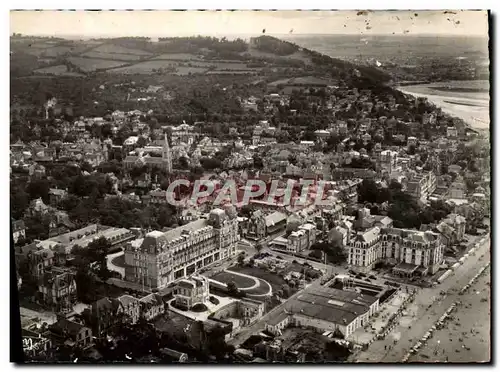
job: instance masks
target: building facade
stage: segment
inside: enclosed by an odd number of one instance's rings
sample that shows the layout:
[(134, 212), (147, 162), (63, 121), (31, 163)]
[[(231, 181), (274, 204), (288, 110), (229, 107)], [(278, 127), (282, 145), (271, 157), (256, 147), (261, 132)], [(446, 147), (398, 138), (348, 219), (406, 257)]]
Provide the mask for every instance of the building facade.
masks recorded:
[(299, 226), (298, 230), (291, 233), (288, 237), (287, 247), (287, 251), (294, 253), (298, 253), (302, 251), (310, 248), (316, 241), (316, 226), (307, 222), (306, 224)]
[(65, 270), (53, 267), (51, 271), (46, 271), (40, 280), (39, 287), (40, 302), (44, 305), (52, 308), (59, 312), (64, 312), (72, 310), (72, 306), (76, 303), (76, 283), (73, 273)]
[(166, 133), (164, 143), (162, 147), (161, 153), (161, 157), (149, 156), (136, 156), (130, 155), (126, 157), (123, 161), (124, 168), (128, 170), (133, 168), (137, 166), (144, 166), (150, 169), (156, 167), (163, 169), (168, 173), (172, 173), (172, 156), (171, 151), (168, 140)]
[(147, 234), (145, 238), (132, 241), (127, 244), (125, 250), (125, 280), (151, 288), (158, 288), (163, 287), (176, 280), (190, 275), (213, 262), (225, 259), (235, 254), (236, 250), (236, 244), (239, 240), (238, 225), (235, 210), (228, 208), (227, 210), (215, 209), (210, 212), (208, 219), (200, 219), (166, 232), (153, 231)]
[(176, 305), (182, 308), (189, 310), (196, 304), (200, 303), (204, 303), (208, 300), (209, 296), (209, 283), (208, 279), (202, 276), (196, 276), (196, 275), (188, 278), (179, 280), (174, 290), (175, 301)]
[(408, 273), (412, 275), (416, 273), (423, 275), (436, 273), (444, 259), (444, 246), (442, 238), (440, 234), (429, 231), (424, 232), (412, 230), (393, 228), (385, 228), (373, 227), (363, 232), (358, 232), (355, 238), (348, 245), (348, 264), (353, 268), (359, 271), (367, 272), (373, 269), (374, 265), (378, 262), (385, 262), (390, 264), (397, 265), (393, 270), (398, 273)]

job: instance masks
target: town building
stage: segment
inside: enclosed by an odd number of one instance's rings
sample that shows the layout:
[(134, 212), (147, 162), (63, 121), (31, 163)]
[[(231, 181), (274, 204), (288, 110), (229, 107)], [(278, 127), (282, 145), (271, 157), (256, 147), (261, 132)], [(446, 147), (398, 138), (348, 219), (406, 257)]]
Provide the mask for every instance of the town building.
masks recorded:
[(358, 328), (368, 324), (369, 318), (379, 309), (379, 298), (377, 297), (359, 293), (353, 290), (347, 290), (325, 287), (308, 287), (297, 297), (286, 302), (284, 312), (277, 314), (266, 323), (266, 330), (277, 336), (281, 335), (284, 329), (290, 325), (297, 327), (305, 327), (312, 328), (321, 333), (328, 331), (336, 332), (340, 337), (347, 338)]
[(50, 205), (54, 206), (54, 207), (68, 196), (68, 194), (67, 190), (57, 189), (49, 189), (49, 201)]
[(449, 246), (460, 243), (464, 238), (466, 226), (466, 219), (462, 216), (454, 213), (450, 214), (437, 225), (436, 230), (442, 235), (445, 245)]
[(376, 177), (376, 173), (374, 170), (361, 168), (350, 168), (343, 167), (339, 168), (332, 169), (331, 179), (335, 181), (355, 179), (355, 178), (366, 179), (373, 179)]
[(15, 243), (16, 243), (20, 240), (24, 240), (26, 237), (25, 224), (23, 220), (17, 220), (12, 222), (12, 234), (14, 242)]
[(57, 244), (49, 245), (42, 242), (36, 241), (31, 244), (15, 248), (15, 260), (17, 267), (26, 263), (27, 263), (27, 267), (32, 275), (37, 279), (41, 277), (44, 274), (45, 270), (53, 266), (54, 262), (54, 252), (51, 248), (55, 247)]
[(66, 269), (57, 267), (46, 269), (40, 280), (38, 288), (39, 296), (39, 302), (43, 305), (49, 307), (58, 312), (67, 312), (71, 311), (74, 304), (76, 304), (76, 285), (74, 273)]
[(448, 138), (457, 138), (458, 136), (458, 131), (456, 127), (447, 127), (447, 129), (446, 133)]
[(173, 145), (179, 145), (182, 143), (186, 144), (189, 146), (191, 146), (199, 135), (199, 133), (195, 132), (194, 127), (184, 123), (177, 126), (171, 127), (171, 137)]
[(117, 300), (113, 298), (104, 297), (99, 300), (95, 301), (91, 306), (90, 317), (90, 323), (92, 326), (92, 331), (95, 336), (101, 337), (109, 332), (114, 327), (121, 322), (121, 317), (119, 316), (121, 303)]
[(124, 321), (130, 324), (135, 324), (139, 321), (141, 313), (141, 308), (140, 303), (138, 299), (132, 296), (128, 295), (123, 295), (116, 299), (121, 305), (120, 311), (125, 315)]
[(161, 296), (155, 293), (152, 293), (140, 299), (139, 300), (141, 308), (141, 315), (146, 321), (150, 321), (154, 319), (165, 312), (165, 305)]
[(82, 248), (85, 248), (94, 240), (104, 237), (112, 246), (124, 243), (134, 238), (134, 234), (130, 230), (123, 228), (115, 228), (96, 224), (92, 224), (86, 227), (56, 236), (50, 238), (44, 241), (45, 244), (61, 245), (65, 248), (66, 254), (70, 254), (73, 247), (77, 245)]
[(451, 199), (465, 199), (466, 195), (466, 186), (461, 176), (458, 176), (455, 180), (450, 186), (448, 190), (447, 196)]
[(52, 347), (52, 343), (46, 331), (42, 333), (34, 330), (27, 329), (23, 328), (21, 331), (22, 337), (23, 351), (25, 358), (35, 358), (48, 357), (50, 353)]
[(164, 170), (168, 173), (172, 173), (172, 156), (166, 133), (164, 143), (162, 148), (161, 157), (151, 156), (147, 155), (143, 156), (128, 155), (123, 161), (124, 169), (129, 170), (135, 167), (140, 167), (144, 166), (150, 169), (154, 167), (160, 168)]
[(407, 182), (406, 186), (406, 190), (410, 195), (419, 200), (426, 202), (429, 196), (433, 194), (436, 189), (437, 185), (437, 180), (435, 174), (431, 171), (425, 173), (412, 176)]
[(386, 172), (390, 174), (393, 172), (398, 170), (397, 161), (397, 159), (398, 153), (394, 151), (388, 150), (383, 150), (385, 151), (381, 151), (379, 157), (376, 162), (377, 168), (382, 173)]
[(184, 309), (189, 310), (195, 305), (199, 303), (203, 304), (208, 301), (209, 293), (209, 283), (208, 279), (202, 276), (193, 275), (188, 278), (184, 279), (180, 279), (176, 284), (174, 291), (175, 302), (176, 306)]
[(252, 324), (258, 320), (264, 315), (265, 303), (254, 299), (246, 298), (243, 299), (235, 300), (219, 309), (214, 313), (213, 318), (219, 320), (232, 322), (232, 333), (234, 334), (242, 327), (246, 327)]
[(379, 262), (385, 262), (394, 265), (393, 272), (409, 276), (416, 274), (423, 275), (436, 273), (443, 261), (444, 257), (444, 244), (441, 236), (437, 233), (430, 231), (423, 232), (414, 230), (394, 228), (382, 228), (375, 226), (363, 231), (359, 231), (353, 239), (348, 243), (348, 262), (349, 266), (359, 271), (368, 272), (373, 269), (374, 265)]
[(236, 250), (236, 244), (239, 240), (237, 215), (234, 209), (229, 208), (225, 210), (215, 209), (210, 212), (208, 219), (200, 219), (165, 232), (155, 231), (149, 233), (143, 238), (128, 242), (125, 248), (125, 280), (151, 288), (158, 288), (163, 287), (177, 279), (184, 278), (213, 262), (225, 259), (235, 254)]
[(308, 250), (316, 241), (316, 235), (317, 233), (316, 226), (310, 223), (306, 223), (306, 224), (299, 226), (298, 230), (292, 232), (288, 237), (287, 247), (287, 251), (294, 253), (300, 253), (301, 251)]
[(58, 345), (65, 345), (81, 349), (86, 349), (93, 346), (93, 337), (91, 329), (79, 323), (67, 319), (60, 316), (57, 322), (49, 326), (49, 329), (51, 336), (53, 342)]
[(281, 212), (274, 212), (270, 214), (266, 215), (260, 210), (254, 211), (248, 222), (248, 230), (246, 236), (246, 238), (254, 240), (259, 240), (265, 237), (271, 236), (282, 232), (286, 229), (287, 219), (287, 215)]

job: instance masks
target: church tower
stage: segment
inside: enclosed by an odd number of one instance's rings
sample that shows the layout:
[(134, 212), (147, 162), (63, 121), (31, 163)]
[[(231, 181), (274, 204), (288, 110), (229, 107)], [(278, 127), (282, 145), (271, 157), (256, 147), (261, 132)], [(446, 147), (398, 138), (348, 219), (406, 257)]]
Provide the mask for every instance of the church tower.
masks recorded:
[(167, 173), (171, 173), (172, 171), (172, 161), (170, 148), (169, 146), (167, 134), (165, 132), (165, 142), (163, 146), (162, 153), (162, 157), (164, 166)]

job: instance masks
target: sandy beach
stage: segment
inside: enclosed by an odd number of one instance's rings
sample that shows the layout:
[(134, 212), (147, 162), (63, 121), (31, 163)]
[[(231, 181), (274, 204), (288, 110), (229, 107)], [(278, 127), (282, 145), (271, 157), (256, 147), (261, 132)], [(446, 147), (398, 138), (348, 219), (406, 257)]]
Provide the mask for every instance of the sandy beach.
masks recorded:
[[(401, 92), (418, 97), (425, 97), (448, 114), (461, 118), (473, 128), (484, 130), (489, 128), (490, 117), (489, 116), (489, 92), (483, 90), (489, 89), (489, 81), (457, 81), (455, 82), (443, 82), (427, 84), (412, 85), (397, 87)], [(465, 92), (462, 89), (477, 89), (477, 91)], [(449, 90), (443, 90), (442, 87), (449, 87)]]
[(491, 277), (490, 268), (486, 273), (478, 279), (460, 299), (462, 304), (457, 306), (457, 310), (451, 313), (451, 319), (447, 320), (443, 329), (435, 331), (432, 337), (428, 339), (427, 344), (408, 360), (410, 362), (447, 362), (451, 363), (470, 362), (488, 362), (491, 356), (490, 343), (490, 314), (491, 300), (490, 295), (491, 289), (490, 285)]
[[(475, 284), (463, 295), (459, 294), (460, 289), (469, 282), (480, 269), (490, 261), (490, 241), (488, 237), (485, 242), (476, 249), (476, 253), (468, 258), (463, 265), (459, 266), (450, 277), (443, 283), (431, 288), (424, 288), (418, 291), (414, 300), (400, 318), (399, 323), (385, 339), (374, 341), (367, 350), (360, 352), (356, 357), (357, 363), (374, 362), (400, 363), (406, 354), (428, 330), (454, 302), (462, 301), (464, 305), (457, 308), (452, 314), (462, 324), (449, 330), (445, 327), (445, 334), (433, 337), (429, 342), (440, 340), (441, 347), (446, 352), (433, 359), (427, 359), (423, 356), (417, 357), (416, 361), (427, 361), (440, 360), (444, 362), (447, 355), (450, 361), (460, 361), (456, 359), (479, 362), (488, 360), (490, 345), (490, 337), (487, 331), (489, 327), (489, 302), (484, 302), (479, 306), (476, 315), (475, 301), (485, 297), (489, 297), (483, 277), (490, 277), (487, 273), (478, 280), (479, 284)], [(468, 337), (477, 337), (477, 341), (474, 345), (474, 350), (470, 340), (466, 343), (460, 341), (462, 331), (468, 331)], [(434, 347), (429, 350), (421, 351), (430, 357), (434, 357)], [(482, 283), (483, 286), (479, 296), (472, 288), (479, 288)], [(474, 327), (480, 333), (472, 335), (469, 331)], [(462, 355), (457, 356), (456, 349), (461, 349)], [(461, 348), (464, 344), (471, 349)], [(447, 332), (453, 332), (450, 337)]]

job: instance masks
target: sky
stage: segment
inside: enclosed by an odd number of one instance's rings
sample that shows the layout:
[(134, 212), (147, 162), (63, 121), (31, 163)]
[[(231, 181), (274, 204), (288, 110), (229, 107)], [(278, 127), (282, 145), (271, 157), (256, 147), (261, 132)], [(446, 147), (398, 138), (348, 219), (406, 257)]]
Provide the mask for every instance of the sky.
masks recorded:
[(20, 33), (26, 35), (96, 37), (141, 36), (151, 37), (201, 35), (260, 35), (265, 28), (267, 34), (275, 35), (292, 33), (297, 34), (406, 34), (411, 35), (426, 34), (449, 35), (488, 36), (488, 19), (486, 11), (454, 11), (448, 12), (435, 10), (431, 11), (334, 11), (295, 11), (289, 10), (273, 11), (124, 11), (10, 11), (10, 33)]

